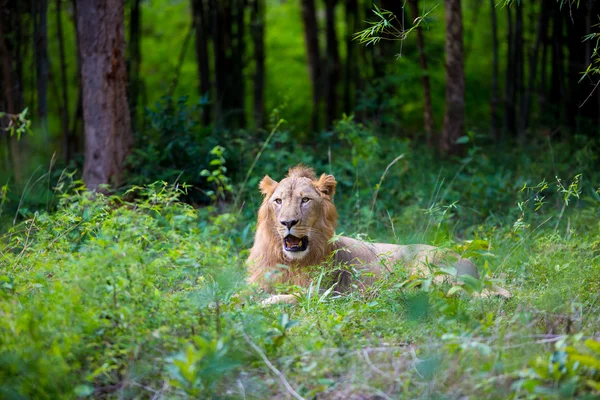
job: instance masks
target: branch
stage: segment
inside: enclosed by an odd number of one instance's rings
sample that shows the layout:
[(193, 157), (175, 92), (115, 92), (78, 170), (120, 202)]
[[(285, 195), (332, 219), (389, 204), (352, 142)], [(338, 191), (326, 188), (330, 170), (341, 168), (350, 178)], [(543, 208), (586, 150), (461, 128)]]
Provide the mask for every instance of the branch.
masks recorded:
[(273, 373), (279, 377), (282, 383), (288, 392), (296, 399), (301, 400), (306, 400), (298, 394), (291, 386), (287, 380), (284, 374), (275, 367), (269, 360), (259, 347), (251, 341), (250, 337), (242, 330), (242, 333), (245, 339), (248, 343), (259, 355), (268, 367)]

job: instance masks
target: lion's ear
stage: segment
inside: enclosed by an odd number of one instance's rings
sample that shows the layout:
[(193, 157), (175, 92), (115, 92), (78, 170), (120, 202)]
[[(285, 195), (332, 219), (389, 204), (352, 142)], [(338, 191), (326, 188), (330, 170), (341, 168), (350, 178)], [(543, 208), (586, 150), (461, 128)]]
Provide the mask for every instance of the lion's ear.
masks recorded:
[(267, 175), (260, 181), (259, 186), (261, 193), (265, 196), (270, 195), (274, 190), (278, 183), (271, 178)]
[(333, 175), (322, 174), (319, 180), (315, 181), (315, 185), (318, 190), (323, 194), (327, 196), (332, 200), (335, 193), (336, 185), (337, 183)]

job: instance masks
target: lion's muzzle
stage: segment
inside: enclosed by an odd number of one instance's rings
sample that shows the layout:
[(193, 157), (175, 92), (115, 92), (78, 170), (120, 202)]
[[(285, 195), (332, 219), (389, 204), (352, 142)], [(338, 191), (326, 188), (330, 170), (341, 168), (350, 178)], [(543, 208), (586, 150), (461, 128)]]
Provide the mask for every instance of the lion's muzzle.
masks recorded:
[(308, 246), (308, 237), (299, 238), (290, 234), (283, 239), (283, 246), (286, 251), (291, 252), (302, 252), (307, 250)]

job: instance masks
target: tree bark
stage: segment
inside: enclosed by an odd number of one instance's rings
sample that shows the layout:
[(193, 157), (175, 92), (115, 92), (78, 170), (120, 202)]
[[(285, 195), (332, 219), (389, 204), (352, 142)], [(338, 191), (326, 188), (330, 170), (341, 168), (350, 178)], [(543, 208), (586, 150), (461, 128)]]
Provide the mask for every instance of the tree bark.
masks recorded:
[(516, 70), (515, 83), (516, 89), (515, 102), (516, 115), (515, 126), (517, 130), (518, 140), (520, 144), (523, 144), (525, 139), (524, 124), (522, 123), (524, 102), (523, 103), (524, 81), (524, 50), (523, 19), (523, 3), (518, 4), (515, 4), (516, 9), (514, 45), (515, 53), (515, 66)]
[(497, 25), (495, 0), (490, 0), (491, 10), (492, 38), (493, 66), (491, 108), (491, 128), (492, 138), (495, 143), (498, 143), (500, 138), (499, 135), (498, 107), (499, 101), (499, 69), (498, 62), (499, 64), (498, 48)]
[[(424, 99), (424, 119), (427, 143), (430, 147), (433, 143), (434, 125), (434, 120), (432, 102), (430, 80), (429, 75), (427, 58), (425, 50), (423, 29), (419, 26), (417, 29), (417, 47), (419, 52), (420, 64), (422, 71), (422, 75), (421, 79), (423, 87)], [(409, 0), (409, 4), (413, 20), (419, 16), (418, 0)]]
[(35, 52), (36, 68), (37, 111), (37, 115), (42, 131), (42, 136), (47, 143), (49, 142), (48, 131), (48, 123), (47, 119), (48, 113), (47, 93), (48, 87), (48, 48), (47, 43), (48, 29), (47, 18), (48, 0), (38, 0), (34, 3), (36, 18), (34, 22)]
[[(6, 36), (3, 29), (3, 25), (5, 21), (4, 15), (0, 15), (0, 55), (2, 62), (1, 68), (5, 102), (6, 106), (6, 113), (15, 114), (22, 111), (21, 95), (16, 77), (13, 69), (11, 52), (8, 45)], [(8, 139), (13, 170), (13, 176), (17, 184), (20, 184), (22, 180), (20, 145), (17, 135), (13, 135)], [(4, 121), (0, 121), (0, 127), (4, 128)]]
[(81, 58), (81, 71), (83, 94), (83, 108), (85, 139), (85, 159), (83, 177), (89, 190), (99, 190), (99, 185), (108, 184), (120, 186), (126, 158), (130, 151), (133, 140), (129, 110), (126, 91), (127, 85), (125, 55), (123, 0), (78, 0), (77, 33), (79, 38)]
[(215, 91), (213, 113), (214, 111), (214, 125), (216, 129), (221, 129), (224, 124), (224, 112), (227, 108), (226, 102), (227, 98), (225, 94), (227, 87), (227, 82), (230, 67), (225, 52), (228, 49), (230, 37), (229, 27), (225, 21), (226, 11), (221, 1), (215, 0), (210, 0), (210, 4), (212, 24), (212, 36), (213, 40)]
[(445, 111), (443, 131), (441, 139), (441, 150), (447, 154), (457, 154), (460, 148), (456, 142), (464, 133), (465, 86), (464, 66), (463, 35), (461, 5), (460, 0), (444, 0), (446, 28), (445, 50), (446, 54), (446, 92), (445, 97), (446, 107)]
[[(80, 154), (84, 153), (84, 138), (83, 107), (83, 95), (81, 71), (81, 47), (78, 33), (75, 35), (77, 67), (77, 85), (78, 89), (77, 94), (77, 99), (75, 103), (75, 108), (72, 119), (71, 134), (70, 150), (71, 154), (79, 153)], [(71, 0), (73, 12), (73, 24), (77, 33), (77, 18), (78, 14), (77, 7), (77, 0)]]
[(344, 77), (344, 92), (343, 96), (344, 100), (344, 112), (349, 115), (352, 111), (354, 103), (355, 91), (358, 86), (359, 74), (357, 73), (356, 44), (352, 39), (352, 35), (358, 31), (357, 25), (358, 17), (358, 4), (357, 0), (347, 0), (345, 4), (346, 24), (346, 55)]
[(313, 106), (311, 122), (311, 129), (314, 131), (319, 128), (319, 113), (321, 94), (320, 84), (321, 70), (320, 72), (321, 59), (318, 36), (318, 29), (316, 15), (315, 4), (314, 0), (302, 0), (302, 16), (304, 28), (305, 42), (308, 61), (308, 66), (309, 74), (312, 86), (312, 94)]
[(340, 58), (338, 48), (338, 42), (335, 21), (335, 11), (337, 0), (326, 0), (326, 47), (327, 57), (326, 61), (327, 73), (326, 91), (327, 89), (326, 108), (326, 122), (327, 128), (331, 128), (335, 119), (337, 118), (337, 100), (338, 96), (337, 94), (340, 72)]
[(563, 32), (563, 18), (559, 4), (553, 4), (553, 14), (552, 45), (553, 49), (552, 64), (551, 87), (550, 98), (554, 100), (556, 105), (552, 108), (556, 124), (561, 124), (564, 120), (565, 112), (564, 100), (566, 95), (564, 75)]
[(235, 117), (234, 119), (237, 123), (237, 127), (241, 128), (246, 127), (246, 111), (245, 102), (246, 98), (245, 94), (246, 92), (244, 75), (245, 53), (245, 22), (246, 0), (238, 0), (233, 2), (233, 13), (232, 17), (236, 29), (233, 38), (233, 47), (230, 55), (234, 73), (230, 75), (230, 80), (228, 86), (228, 97), (232, 100), (231, 107)]
[(70, 150), (71, 134), (70, 136), (68, 85), (66, 67), (66, 61), (64, 45), (64, 39), (62, 25), (62, 0), (56, 0), (56, 23), (57, 29), (59, 50), (60, 68), (61, 95), (62, 101), (60, 109), (62, 133), (62, 144), (63, 156), (65, 163), (69, 163), (73, 156)]
[(193, 21), (195, 29), (195, 48), (198, 68), (199, 86), (199, 94), (203, 100), (202, 119), (203, 126), (207, 126), (210, 124), (211, 112), (208, 100), (211, 99), (210, 62), (208, 53), (209, 37), (208, 13), (203, 0), (192, 0)]
[(128, 52), (127, 65), (128, 88), (127, 95), (129, 102), (131, 123), (133, 131), (137, 131), (137, 109), (140, 83), (141, 49), (141, 0), (132, 0), (130, 15), (129, 34), (129, 43), (127, 47)]
[(264, 122), (264, 97), (265, 75), (265, 48), (264, 44), (265, 32), (265, 0), (254, 0), (252, 7), (252, 16), (251, 14), (252, 26), (251, 30), (254, 50), (255, 69), (254, 74), (253, 113), (254, 128), (258, 129), (262, 127)]
[(548, 20), (547, 3), (542, 0), (540, 14), (537, 27), (536, 37), (533, 50), (530, 57), (529, 70), (528, 85), (523, 102), (523, 112), (520, 119), (520, 126), (519, 131), (523, 132), (528, 128), (530, 119), (532, 96), (535, 90), (535, 83), (536, 79), (539, 53), (542, 42), (544, 41), (547, 33)]
[(515, 30), (513, 24), (513, 20), (511, 11), (511, 7), (506, 7), (507, 13), (507, 43), (508, 47), (507, 52), (507, 61), (505, 85), (505, 99), (504, 122), (504, 127), (505, 135), (514, 135), (515, 131), (515, 121), (516, 117), (515, 112), (515, 97), (516, 91), (515, 87), (516, 75), (516, 61), (514, 39)]

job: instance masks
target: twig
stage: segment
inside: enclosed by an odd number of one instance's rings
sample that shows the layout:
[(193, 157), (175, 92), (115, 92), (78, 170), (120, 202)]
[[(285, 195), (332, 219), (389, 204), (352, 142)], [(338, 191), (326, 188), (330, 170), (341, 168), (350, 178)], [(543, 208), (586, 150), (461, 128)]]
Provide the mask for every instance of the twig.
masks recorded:
[(304, 400), (304, 398), (297, 393), (291, 386), (287, 380), (284, 374), (280, 371), (273, 365), (262, 351), (257, 345), (253, 343), (249, 336), (242, 330), (242, 333), (245, 339), (248, 343), (259, 355), (268, 367), (273, 373), (279, 377), (282, 383), (288, 392), (295, 398), (299, 400)]
[(591, 97), (600, 84), (600, 80), (599, 80), (594, 87), (588, 96), (584, 101), (579, 107), (579, 108), (583, 107), (583, 106)]
[(504, 259), (500, 265), (499, 265), (498, 269), (503, 266), (513, 253), (517, 250), (519, 246), (525, 242), (525, 240), (529, 239), (539, 228), (553, 218), (553, 216), (551, 216), (541, 223), (530, 233), (524, 238), (516, 244), (513, 247), (509, 253)]
[(404, 154), (400, 154), (402, 155), (397, 156), (393, 161), (389, 163), (384, 172), (381, 176), (374, 194), (373, 197), (370, 213), (370, 218), (372, 218), (374, 208), (381, 185), (389, 169), (398, 161), (404, 157)]

